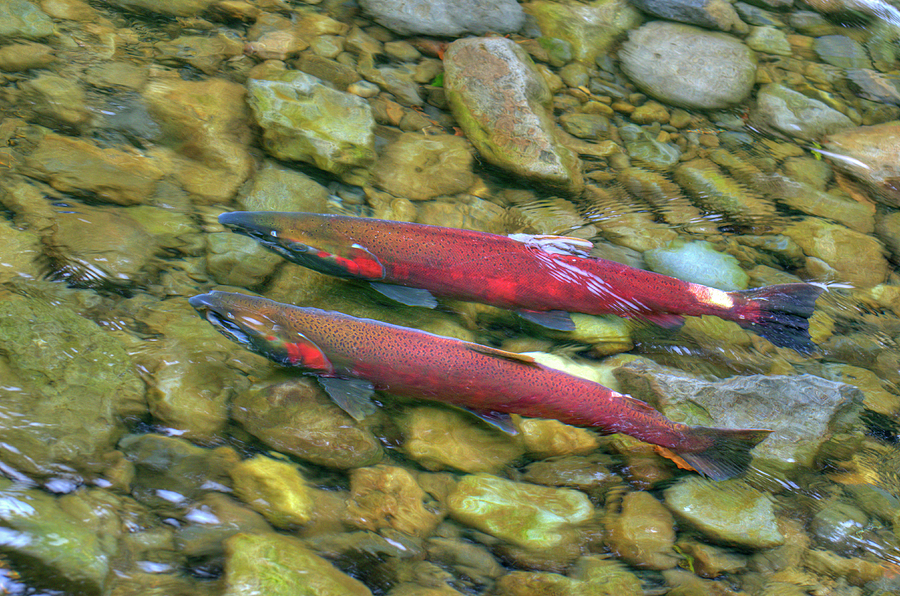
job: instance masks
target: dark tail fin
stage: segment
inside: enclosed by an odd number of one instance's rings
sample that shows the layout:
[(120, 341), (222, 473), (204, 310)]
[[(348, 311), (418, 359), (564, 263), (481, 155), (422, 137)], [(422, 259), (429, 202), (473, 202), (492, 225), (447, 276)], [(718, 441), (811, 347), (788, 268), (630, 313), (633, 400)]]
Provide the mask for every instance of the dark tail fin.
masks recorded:
[(778, 346), (791, 348), (802, 354), (809, 354), (815, 351), (816, 347), (812, 342), (809, 333), (809, 317), (813, 314), (816, 300), (823, 291), (823, 287), (802, 283), (796, 283), (771, 286), (729, 293), (738, 298), (733, 314), (741, 316), (732, 319), (744, 328), (752, 330)]
[(691, 437), (703, 443), (709, 443), (708, 447), (700, 451), (674, 451), (696, 470), (714, 480), (724, 480), (740, 474), (747, 468), (752, 458), (750, 451), (773, 431), (767, 430), (740, 430), (722, 429), (697, 426), (691, 428)]

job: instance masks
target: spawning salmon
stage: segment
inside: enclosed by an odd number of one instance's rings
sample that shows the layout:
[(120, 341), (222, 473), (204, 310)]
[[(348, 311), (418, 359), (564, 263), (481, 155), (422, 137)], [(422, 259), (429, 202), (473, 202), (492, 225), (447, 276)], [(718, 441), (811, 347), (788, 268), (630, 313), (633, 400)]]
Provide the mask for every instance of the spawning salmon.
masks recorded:
[(752, 330), (778, 346), (788, 347), (805, 354), (815, 350), (807, 328), (822, 287), (803, 283), (782, 284), (741, 291), (725, 291), (590, 256), (591, 242), (576, 238), (516, 234), (509, 236), (420, 224), (323, 214), (266, 212), (234, 212), (221, 214), (219, 221), (232, 230), (251, 237), (288, 260), (326, 274), (368, 281), (379, 292), (405, 305), (435, 307), (435, 296), (478, 302), (517, 311), (523, 318), (553, 329), (574, 330), (569, 313), (608, 314), (645, 319), (667, 327), (679, 326), (687, 316), (714, 315)]
[(273, 361), (317, 376), (328, 394), (352, 416), (359, 419), (376, 409), (370, 398), (376, 389), (400, 396), (437, 401), (468, 410), (502, 428), (503, 416), (514, 413), (529, 417), (555, 419), (568, 424), (594, 428), (604, 433), (623, 433), (673, 451), (698, 471), (718, 481), (741, 473), (751, 460), (750, 450), (771, 432), (767, 430), (738, 430), (693, 426), (671, 421), (645, 403), (596, 383), (542, 365), (527, 356), (395, 325), (312, 308), (297, 307), (247, 295), (216, 291), (190, 298), (191, 305), (224, 336)]

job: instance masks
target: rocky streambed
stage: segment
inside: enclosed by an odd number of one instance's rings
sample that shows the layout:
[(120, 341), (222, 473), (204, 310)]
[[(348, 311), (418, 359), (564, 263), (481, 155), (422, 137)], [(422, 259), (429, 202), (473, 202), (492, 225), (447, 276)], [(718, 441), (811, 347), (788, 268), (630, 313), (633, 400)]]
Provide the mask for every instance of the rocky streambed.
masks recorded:
[[(898, 41), (900, 22), (891, 4), (858, 0), (726, 0), (456, 1), (110, 0), (9, 0), (0, 5), (0, 549), (0, 588), (12, 594), (162, 595), (339, 594), (535, 596), (605, 594), (881, 595), (899, 592), (900, 534), (897, 429), (900, 367), (900, 245)], [(217, 224), (217, 215), (230, 210), (308, 211), (376, 217), (494, 232), (568, 235), (594, 241), (593, 255), (728, 290), (802, 280), (828, 285), (810, 325), (817, 352), (805, 357), (713, 317), (690, 319), (679, 329), (663, 329), (614, 317), (575, 316), (575, 332), (547, 331), (487, 306), (443, 300), (435, 311), (392, 304), (364, 286), (297, 267)], [(290, 374), (225, 339), (194, 313), (186, 298), (213, 289), (257, 293), (282, 302), (332, 309), (516, 351), (644, 400), (672, 419), (693, 424), (772, 428), (745, 477), (716, 483), (687, 472), (646, 444), (621, 435), (604, 436), (549, 420), (515, 418), (518, 435), (509, 436), (458, 410), (379, 395), (380, 411), (359, 423), (342, 412), (312, 378)]]

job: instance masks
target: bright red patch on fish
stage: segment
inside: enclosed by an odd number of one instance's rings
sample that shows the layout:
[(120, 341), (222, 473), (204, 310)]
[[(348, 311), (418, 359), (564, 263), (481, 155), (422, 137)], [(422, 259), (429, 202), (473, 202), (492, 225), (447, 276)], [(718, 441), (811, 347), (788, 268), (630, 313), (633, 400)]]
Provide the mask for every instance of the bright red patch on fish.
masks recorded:
[(331, 371), (331, 363), (320, 349), (310, 342), (301, 341), (294, 343), (286, 343), (285, 348), (287, 351), (289, 360), (292, 365), (299, 366), (301, 365), (306, 368), (317, 371)]

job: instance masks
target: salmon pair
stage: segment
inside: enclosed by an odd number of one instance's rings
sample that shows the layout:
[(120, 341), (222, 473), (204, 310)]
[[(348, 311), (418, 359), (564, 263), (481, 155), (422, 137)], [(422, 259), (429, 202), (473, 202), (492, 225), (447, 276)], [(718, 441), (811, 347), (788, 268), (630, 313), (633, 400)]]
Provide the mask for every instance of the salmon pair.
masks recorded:
[[(223, 214), (219, 221), (236, 232), (248, 235), (289, 260), (326, 274), (367, 281), (378, 291), (401, 303), (434, 308), (435, 296), (480, 302), (514, 310), (533, 322), (557, 329), (574, 329), (569, 313), (609, 314), (646, 319), (665, 326), (679, 325), (683, 316), (715, 315), (753, 330), (774, 343), (806, 354), (813, 350), (807, 323), (822, 288), (808, 284), (788, 284), (735, 292), (723, 291), (588, 256), (589, 241), (556, 236), (500, 235), (408, 223), (307, 213), (236, 212)], [(642, 402), (595, 383), (540, 365), (528, 356), (339, 313), (292, 306), (242, 294), (213, 292), (190, 298), (195, 309), (227, 337), (276, 362), (316, 375), (330, 396), (357, 420), (374, 410), (371, 395), (378, 390), (409, 397), (439, 401), (469, 410), (496, 426), (513, 433), (508, 414), (549, 418), (610, 433), (620, 432), (673, 451), (700, 472), (716, 480), (738, 475), (750, 461), (750, 450), (771, 431), (706, 428), (673, 422)]]

